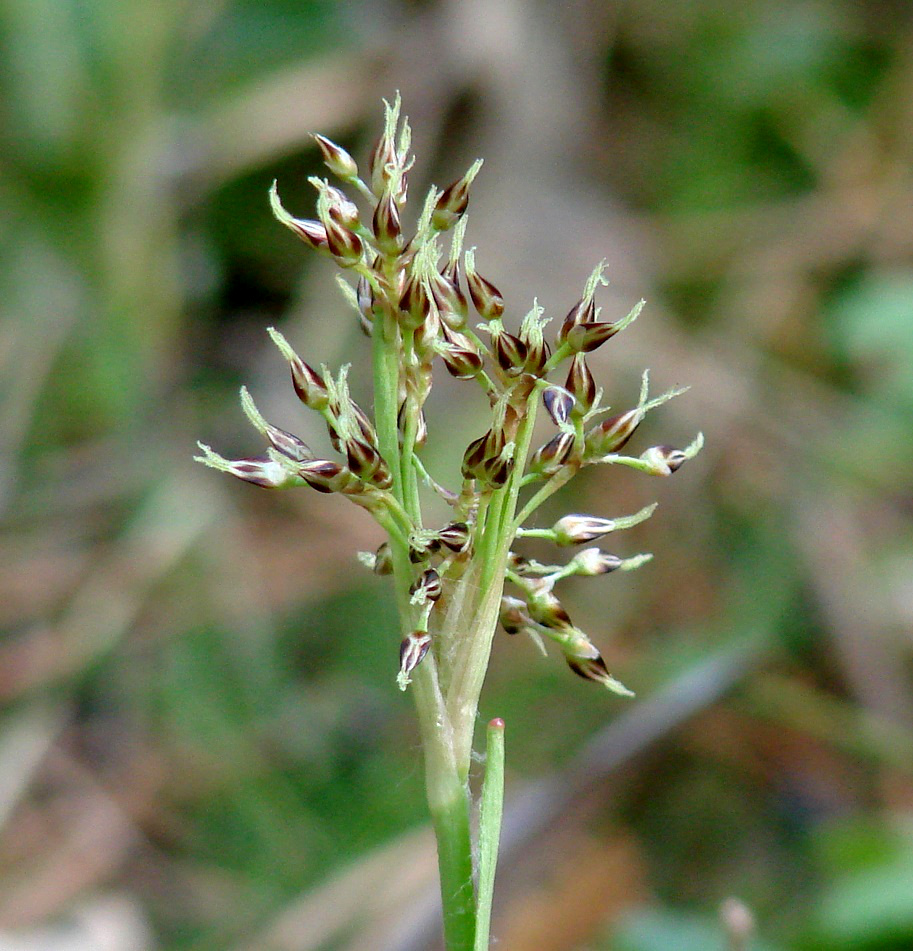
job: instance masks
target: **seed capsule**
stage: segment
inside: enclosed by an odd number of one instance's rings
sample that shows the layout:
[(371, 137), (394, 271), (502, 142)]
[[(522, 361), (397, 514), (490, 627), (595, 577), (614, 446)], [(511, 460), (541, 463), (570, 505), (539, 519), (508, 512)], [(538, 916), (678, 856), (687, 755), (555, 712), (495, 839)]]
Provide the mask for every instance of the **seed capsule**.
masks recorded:
[(502, 597), (499, 621), (505, 632), (510, 635), (515, 635), (531, 624), (531, 620), (527, 614), (525, 602), (510, 596)]
[(490, 320), (500, 318), (503, 314), (505, 306), (503, 297), (498, 289), (489, 281), (483, 277), (475, 270), (471, 255), (467, 251), (466, 262), (466, 273), (467, 285), (471, 299), (476, 310), (483, 319)]
[(640, 406), (618, 415), (607, 418), (588, 432), (585, 439), (586, 455), (596, 457), (616, 452), (624, 446), (635, 432), (645, 414)]
[(577, 325), (595, 321), (595, 302), (593, 296), (587, 296), (579, 300), (568, 313), (556, 338), (557, 345), (561, 345), (567, 337), (568, 333)]
[(274, 448), (292, 460), (299, 462), (304, 462), (315, 458), (313, 452), (299, 437), (266, 423), (265, 430), (267, 437)]
[(313, 488), (324, 493), (343, 492), (355, 482), (356, 478), (350, 470), (344, 466), (330, 460), (315, 459), (298, 465), (298, 474)]
[(551, 590), (544, 588), (534, 588), (530, 593), (528, 603), (528, 610), (531, 618), (544, 626), (554, 630), (572, 630), (573, 628), (569, 615), (555, 594)]
[(375, 208), (372, 225), (378, 248), (386, 254), (396, 254), (402, 247), (402, 230), (399, 209), (391, 194), (385, 193)]
[(579, 552), (572, 561), (578, 575), (591, 576), (599, 575), (613, 571), (620, 567), (623, 560), (617, 556), (603, 551), (596, 547), (592, 547)]
[(650, 464), (650, 474), (661, 476), (668, 476), (677, 470), (689, 458), (685, 451), (666, 446), (656, 446), (648, 449), (641, 455), (641, 459)]
[(364, 250), (364, 246), (358, 235), (349, 228), (335, 221), (328, 215), (323, 223), (326, 229), (326, 236), (328, 248), (342, 267), (350, 267), (362, 261)]
[(572, 671), (582, 678), (598, 683), (619, 695), (633, 697), (633, 693), (609, 673), (601, 654), (597, 650), (595, 656), (589, 657), (576, 657), (569, 654), (565, 654), (568, 665)]
[(388, 542), (383, 542), (377, 550), (374, 556), (373, 570), (376, 575), (390, 575), (393, 571), (393, 561), (391, 548)]
[(341, 190), (323, 183), (322, 188), (328, 202), (327, 211), (332, 220), (344, 228), (351, 229), (358, 227), (359, 223), (359, 213), (358, 208)]
[(616, 526), (614, 520), (579, 514), (570, 514), (561, 518), (552, 526), (552, 530), (555, 534), (555, 543), (561, 546), (568, 546), (582, 544), (597, 539), (614, 530)]
[(514, 376), (523, 371), (528, 359), (528, 346), (518, 337), (505, 331), (493, 333), (492, 345), (495, 358), (502, 370), (509, 375)]
[(410, 592), (414, 601), (417, 599), (423, 602), (437, 602), (443, 593), (443, 585), (439, 573), (433, 568), (428, 568), (410, 585)]
[(619, 323), (593, 322), (585, 322), (573, 326), (567, 333), (565, 339), (569, 347), (575, 352), (590, 352), (596, 349), (622, 329)]

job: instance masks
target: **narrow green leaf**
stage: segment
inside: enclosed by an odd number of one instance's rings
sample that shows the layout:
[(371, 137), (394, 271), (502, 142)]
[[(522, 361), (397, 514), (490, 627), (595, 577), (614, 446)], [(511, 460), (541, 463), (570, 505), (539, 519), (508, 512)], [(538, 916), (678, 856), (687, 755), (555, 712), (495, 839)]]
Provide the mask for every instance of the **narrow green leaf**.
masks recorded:
[(487, 735), (486, 765), (481, 800), (479, 835), (479, 869), (476, 926), (475, 951), (488, 951), (490, 923), (503, 808), (504, 776), (504, 720), (494, 719), (488, 724)]

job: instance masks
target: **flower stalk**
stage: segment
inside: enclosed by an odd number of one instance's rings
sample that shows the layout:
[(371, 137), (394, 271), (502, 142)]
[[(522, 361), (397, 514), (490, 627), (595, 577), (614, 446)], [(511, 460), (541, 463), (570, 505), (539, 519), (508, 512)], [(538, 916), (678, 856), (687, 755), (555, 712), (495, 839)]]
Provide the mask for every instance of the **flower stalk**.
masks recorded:
[[(229, 461), (201, 443), (200, 462), (262, 487), (306, 486), (346, 498), (367, 510), (388, 534), (377, 553), (360, 553), (361, 561), (378, 574), (391, 574), (400, 620), (398, 686), (413, 693), (423, 748), (427, 797), (438, 846), (445, 942), (448, 951), (472, 951), (487, 947), (503, 783), (503, 722), (490, 724), (478, 850), (470, 835), (473, 799), (469, 776), (479, 700), (499, 620), (507, 634), (527, 633), (542, 650), (551, 642), (573, 672), (624, 697), (632, 693), (610, 674), (600, 649), (572, 622), (554, 589), (562, 580), (636, 569), (651, 556), (620, 556), (589, 546), (557, 565), (539, 564), (514, 549), (526, 539), (544, 540), (565, 551), (638, 524), (653, 515), (655, 505), (616, 519), (571, 513), (545, 529), (530, 524), (540, 506), (585, 466), (621, 464), (655, 476), (669, 476), (701, 449), (700, 435), (684, 450), (656, 445), (633, 457), (620, 453), (647, 413), (683, 391), (676, 389), (648, 400), (646, 373), (636, 406), (609, 418), (585, 358), (637, 318), (642, 302), (618, 321), (602, 321), (595, 299), (606, 267), (598, 265), (549, 346), (544, 330), (548, 322), (536, 302), (514, 331), (505, 327), (510, 311), (500, 290), (476, 268), (474, 249), (463, 249), (471, 187), (481, 161), (445, 189), (430, 189), (411, 237), (406, 222), (411, 133), (397, 99), (386, 104), (384, 129), (363, 176), (352, 156), (323, 136), (314, 136), (327, 167), (359, 201), (322, 179), (310, 179), (317, 192), (316, 219), (297, 219), (283, 207), (275, 183), (269, 193), (274, 215), (305, 244), (342, 268), (342, 292), (372, 343), (373, 415), (351, 400), (345, 367), (337, 374), (307, 365), (278, 330), (268, 330), (290, 370), (293, 386), (304, 406), (324, 419), (332, 449), (324, 456), (263, 417), (245, 388), (241, 408), (268, 444), (265, 456)], [(427, 430), (424, 408), (438, 368), (480, 390), (491, 411), (485, 430), (466, 447), (458, 480), (451, 484), (431, 473), (422, 456)], [(426, 525), (423, 503), (429, 492), (445, 500), (453, 511), (443, 526)], [(552, 430), (538, 448), (537, 413), (542, 403)], [(395, 671), (396, 641), (391, 638), (391, 668)], [(470, 303), (481, 323), (471, 326)]]

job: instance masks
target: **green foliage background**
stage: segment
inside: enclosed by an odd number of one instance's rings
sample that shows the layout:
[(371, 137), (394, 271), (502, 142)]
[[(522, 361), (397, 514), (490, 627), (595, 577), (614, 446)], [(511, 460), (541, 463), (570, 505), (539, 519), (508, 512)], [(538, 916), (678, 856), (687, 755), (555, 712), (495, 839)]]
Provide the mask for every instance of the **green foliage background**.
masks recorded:
[[(619, 555), (654, 550), (655, 562), (633, 575), (591, 581), (574, 589), (568, 605), (639, 700), (625, 705), (508, 638), (498, 643), (482, 712), (508, 721), (508, 832), (494, 931), (510, 950), (727, 948), (716, 908), (729, 895), (745, 900), (759, 921), (755, 949), (886, 951), (913, 946), (913, 698), (910, 674), (913, 621), (913, 178), (911, 20), (908, 4), (868, 0), (517, 3), (242, 0), (7, 0), (0, 9), (0, 507), (0, 700), (0, 946), (39, 950), (433, 948), (433, 867), (410, 702), (397, 691), (394, 610), (384, 585), (357, 569), (353, 552), (379, 543), (371, 521), (333, 496), (263, 493), (192, 465), (195, 438), (240, 455), (261, 450), (234, 403), (243, 380), (271, 419), (325, 449), (326, 438), (301, 411), (263, 330), (275, 322), (309, 361), (367, 367), (367, 349), (320, 261), (312, 260), (268, 214), (267, 185), (278, 177), (286, 206), (306, 216), (319, 160), (308, 133), (321, 130), (363, 158), (379, 128), (380, 98), (400, 89), (417, 133), (413, 196), (486, 157), (470, 206), (470, 241), (517, 318), (535, 295), (559, 319), (600, 257), (610, 260), (607, 315), (647, 297), (645, 315), (593, 361), (619, 408), (635, 397), (641, 367), (651, 366), (656, 389), (689, 382), (693, 390), (650, 420), (643, 441), (683, 444), (701, 427), (707, 449), (668, 484), (603, 471), (579, 480), (550, 513), (625, 514), (656, 498), (657, 516), (617, 541)], [(431, 404), (429, 460), (444, 482), (481, 423), (483, 408), (447, 380)], [(580, 794), (532, 822), (522, 805), (564, 787)], [(680, 716), (650, 702), (658, 695), (686, 703)], [(652, 730), (648, 747), (622, 724)]]

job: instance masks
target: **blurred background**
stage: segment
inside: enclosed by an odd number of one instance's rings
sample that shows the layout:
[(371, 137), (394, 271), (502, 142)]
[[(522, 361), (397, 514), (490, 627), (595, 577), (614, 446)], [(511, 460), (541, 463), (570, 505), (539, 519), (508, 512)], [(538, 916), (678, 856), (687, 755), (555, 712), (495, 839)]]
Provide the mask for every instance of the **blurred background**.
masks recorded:
[[(576, 510), (611, 517), (659, 501), (653, 520), (610, 539), (617, 554), (654, 551), (655, 561), (631, 575), (579, 581), (566, 604), (638, 699), (628, 703), (580, 680), (521, 640), (498, 637), (481, 715), (508, 721), (508, 806), (494, 932), (509, 951), (713, 951), (727, 947), (720, 903), (737, 896), (758, 921), (753, 949), (887, 951), (913, 948), (913, 10), (898, 0), (724, 0), (344, 2), (287, 0), (5, 0), (0, 8), (0, 508), (0, 950), (5, 951), (420, 951), (436, 947), (435, 867), (410, 698), (394, 687), (398, 638), (387, 586), (356, 566), (355, 551), (377, 547), (379, 532), (364, 512), (331, 495), (263, 492), (193, 464), (197, 437), (230, 456), (263, 450), (237, 407), (237, 386), (247, 382), (268, 419), (325, 449), (325, 436), (297, 402), (264, 328), (275, 323), (309, 362), (368, 367), (368, 348), (333, 284), (333, 266), (309, 254), (270, 216), (266, 190), (276, 177), (287, 208), (307, 218), (320, 159), (308, 133), (320, 130), (364, 160), (381, 125), (381, 98), (400, 89), (415, 130), (412, 198), (485, 157), (468, 216), (480, 268), (508, 298), (508, 326), (538, 300), (560, 320), (601, 257), (613, 282), (600, 299), (610, 320), (646, 296), (645, 314), (591, 361), (613, 405), (632, 406), (645, 366), (657, 391), (685, 383), (693, 388), (645, 422), (636, 449), (706, 435), (707, 449), (670, 481), (601, 468), (574, 481), (539, 522)], [(477, 391), (445, 379), (431, 397), (428, 466), (445, 482), (486, 416)]]

